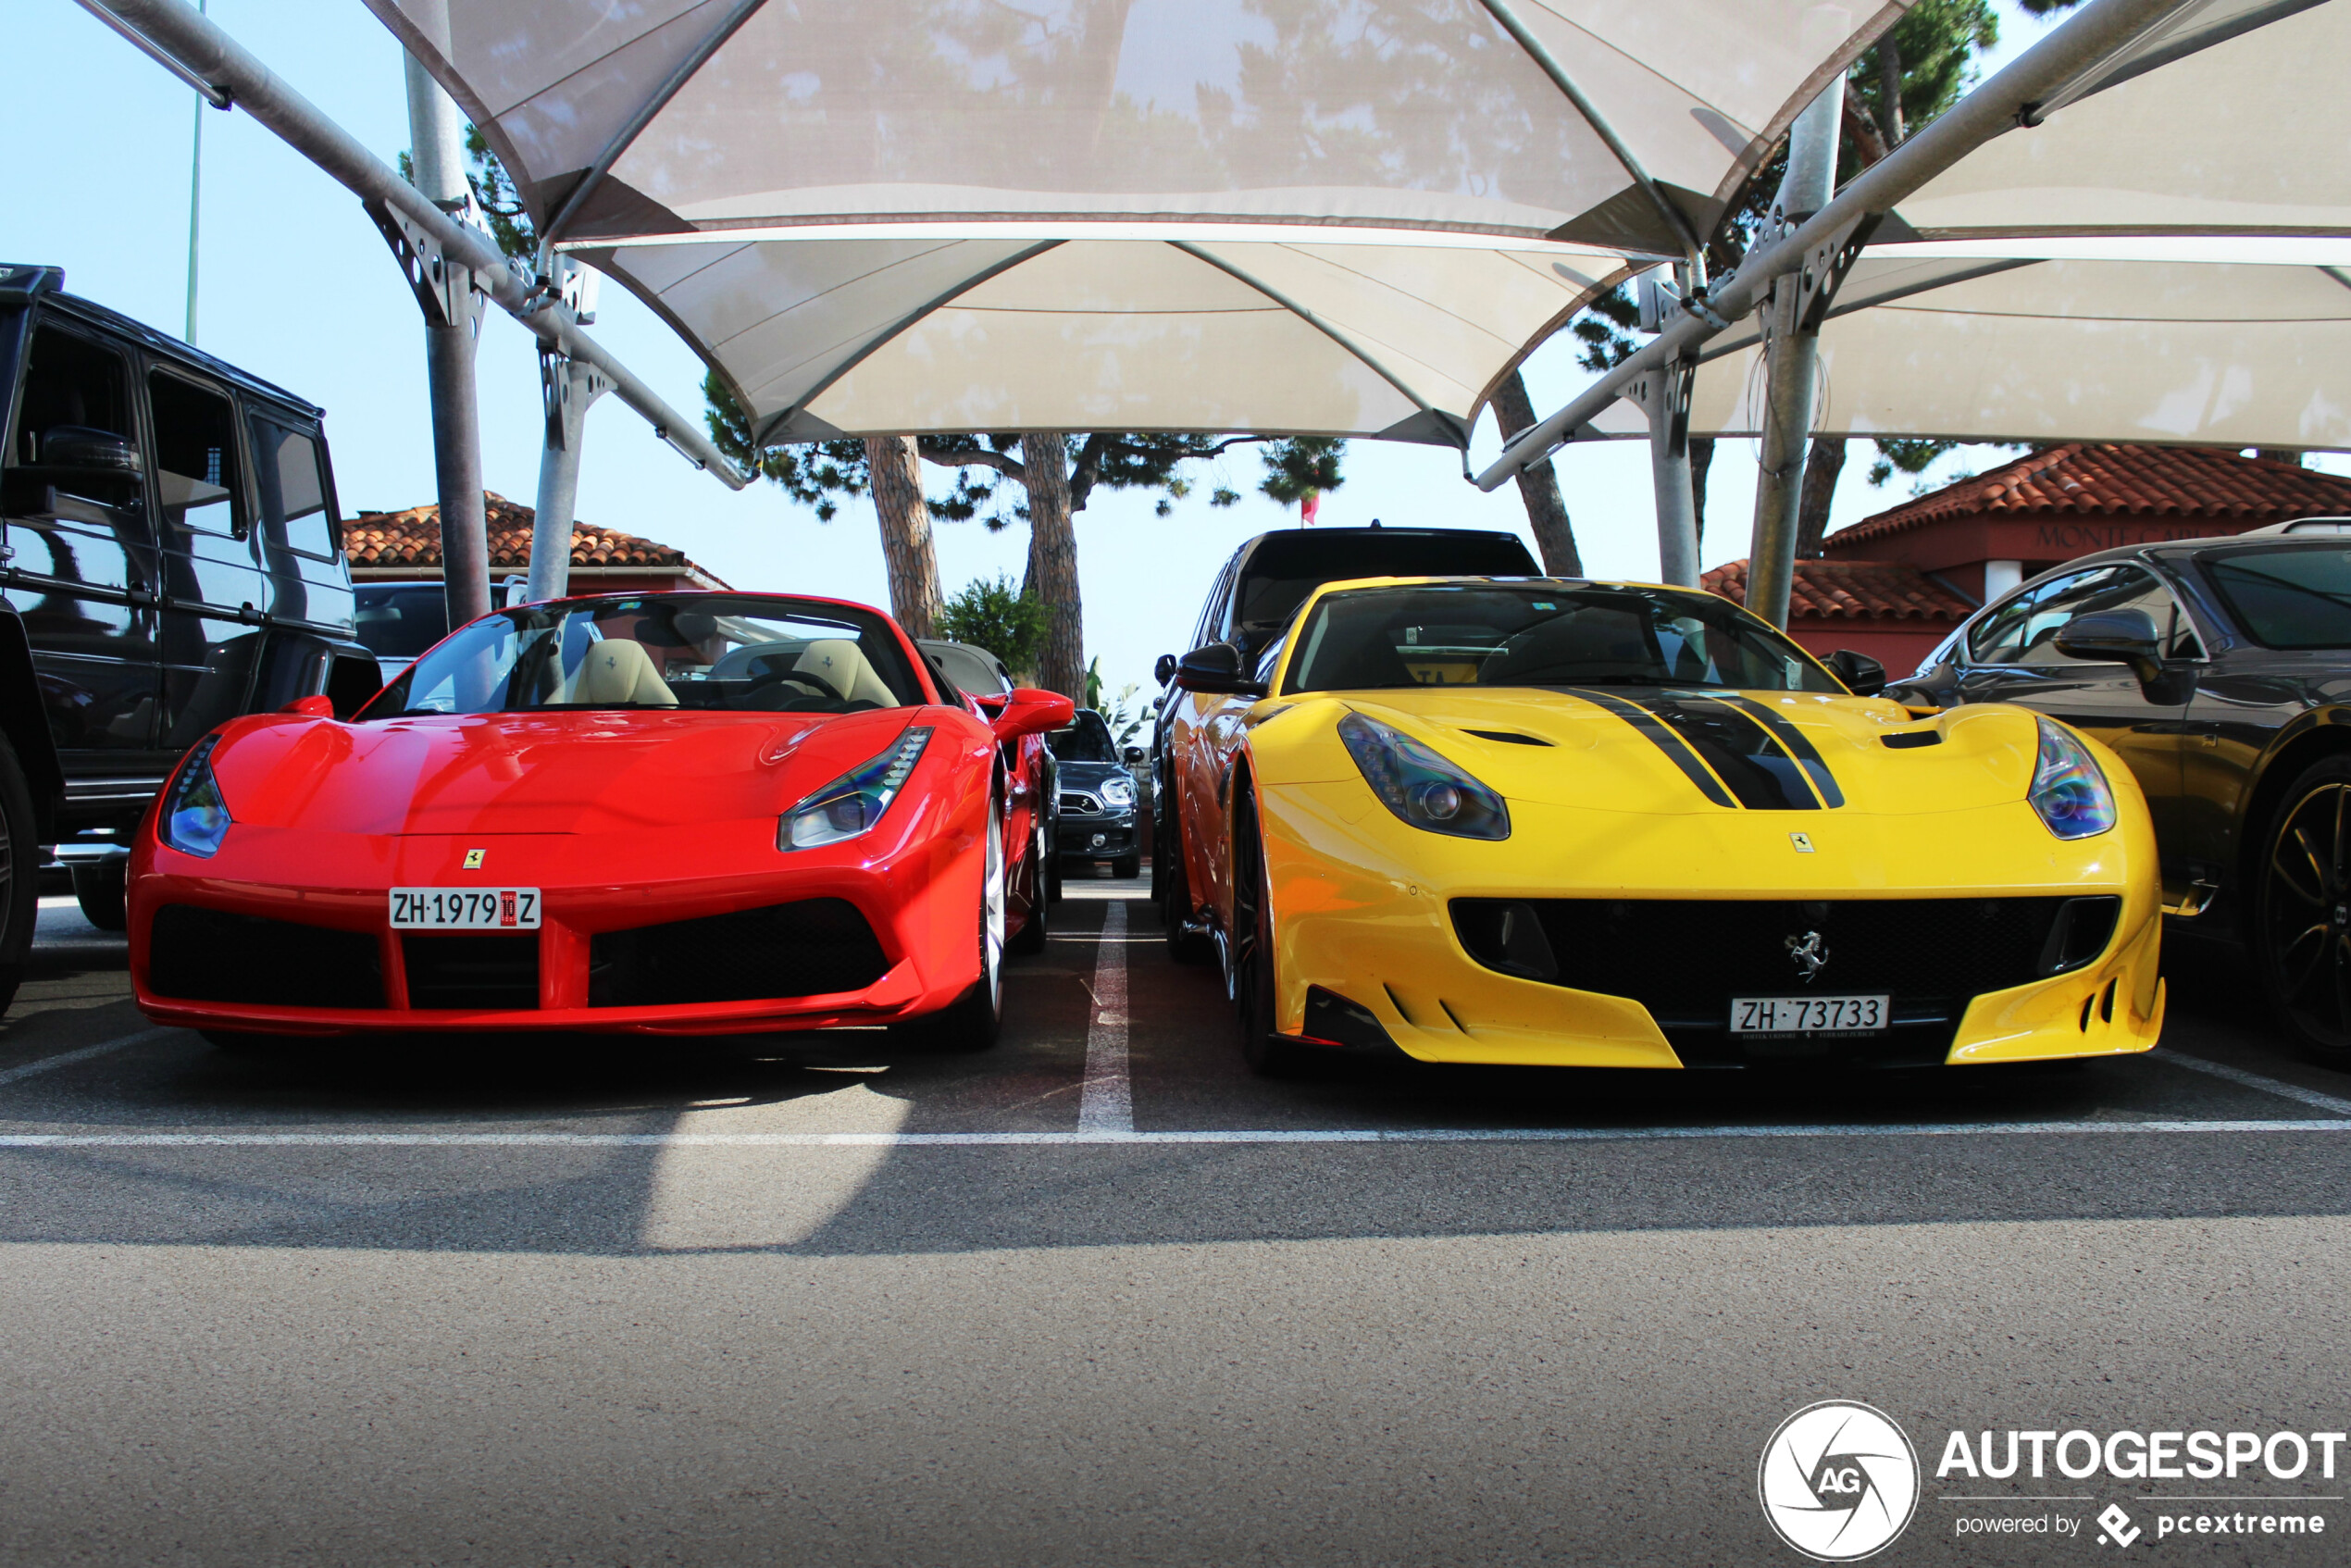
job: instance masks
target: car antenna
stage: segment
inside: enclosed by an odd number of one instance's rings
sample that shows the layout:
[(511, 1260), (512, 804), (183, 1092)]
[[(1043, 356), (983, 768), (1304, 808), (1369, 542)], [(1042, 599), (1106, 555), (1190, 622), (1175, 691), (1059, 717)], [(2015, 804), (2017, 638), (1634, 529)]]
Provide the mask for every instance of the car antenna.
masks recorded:
[(1375, 529), (1382, 527), (1381, 519), (1375, 517), (1370, 523), (1369, 527)]

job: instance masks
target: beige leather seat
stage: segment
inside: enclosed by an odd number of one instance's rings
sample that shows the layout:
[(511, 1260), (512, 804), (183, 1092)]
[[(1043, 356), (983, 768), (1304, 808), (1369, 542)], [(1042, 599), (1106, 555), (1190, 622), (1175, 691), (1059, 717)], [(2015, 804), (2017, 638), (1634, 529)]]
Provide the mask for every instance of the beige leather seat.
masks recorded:
[(591, 644), (574, 675), (564, 702), (585, 704), (627, 703), (665, 707), (676, 706), (678, 699), (663, 680), (644, 647), (631, 639), (609, 639)]
[(884, 707), (896, 707), (900, 700), (879, 678), (854, 641), (843, 639), (820, 639), (811, 642), (794, 666), (795, 671), (815, 677), (847, 702), (870, 702)]

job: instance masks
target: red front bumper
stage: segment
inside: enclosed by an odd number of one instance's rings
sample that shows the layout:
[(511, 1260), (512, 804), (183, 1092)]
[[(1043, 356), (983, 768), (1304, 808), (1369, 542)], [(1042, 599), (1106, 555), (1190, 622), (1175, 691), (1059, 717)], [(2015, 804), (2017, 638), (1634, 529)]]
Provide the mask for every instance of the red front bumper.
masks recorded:
[[(901, 1021), (948, 1006), (978, 977), (976, 912), (984, 865), (976, 833), (954, 831), (934, 806), (845, 846), (784, 854), (775, 848), (773, 820), (616, 834), (355, 835), (239, 826), (211, 861), (179, 853), (142, 835), (129, 888), (131, 972), (139, 1007), (156, 1023), (192, 1027), (300, 1035), (519, 1029), (679, 1035), (774, 1031)], [(848, 901), (866, 920), (889, 966), (860, 989), (814, 995), (645, 1006), (591, 1005), (590, 945), (596, 935), (827, 897)], [(155, 912), (175, 903), (368, 936), (375, 940), (386, 1006), (379, 1008), (289, 1006), (161, 996), (149, 982)], [(538, 887), (543, 897), (536, 1007), (479, 1010), (412, 1006), (404, 943), (388, 923), (392, 887)], [(467, 850), (485, 852), (479, 869), (463, 868)], [(263, 951), (248, 957), (255, 966), (279, 961)]]

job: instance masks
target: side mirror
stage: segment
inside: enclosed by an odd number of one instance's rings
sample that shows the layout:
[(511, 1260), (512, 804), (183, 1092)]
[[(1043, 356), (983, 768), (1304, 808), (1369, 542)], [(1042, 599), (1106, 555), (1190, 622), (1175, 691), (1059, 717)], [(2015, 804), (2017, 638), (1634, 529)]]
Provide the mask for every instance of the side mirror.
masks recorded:
[(1830, 670), (1854, 695), (1872, 696), (1883, 693), (1886, 683), (1885, 667), (1880, 661), (1849, 649), (1839, 649), (1825, 661)]
[(1067, 727), (1074, 721), (1075, 704), (1067, 696), (1038, 689), (1021, 688), (1012, 692), (990, 724), (998, 740), (1010, 740), (1030, 734), (1048, 732)]
[(1146, 760), (1147, 753), (1143, 747), (1130, 745), (1123, 749), (1121, 755), (1123, 763), (1129, 766), (1138, 765)]
[(2086, 662), (2126, 664), (2143, 685), (2161, 679), (2160, 644), (2152, 617), (2144, 609), (2125, 608), (2083, 615), (2059, 628), (2055, 642), (2058, 651), (2067, 657)]
[(1241, 652), (1230, 643), (1209, 643), (1188, 653), (1178, 662), (1175, 674), (1175, 685), (1181, 690), (1209, 694), (1265, 695), (1266, 686), (1242, 675)]
[(1175, 678), (1178, 666), (1175, 654), (1161, 654), (1154, 665), (1154, 678), (1157, 683), (1164, 687)]
[(38, 467), (53, 471), (119, 478), (138, 478), (144, 467), (139, 451), (131, 442), (114, 432), (81, 426), (62, 425), (53, 426), (40, 437)]
[(278, 711), (282, 714), (328, 718), (336, 716), (334, 702), (329, 695), (314, 694), (298, 698), (285, 704)]

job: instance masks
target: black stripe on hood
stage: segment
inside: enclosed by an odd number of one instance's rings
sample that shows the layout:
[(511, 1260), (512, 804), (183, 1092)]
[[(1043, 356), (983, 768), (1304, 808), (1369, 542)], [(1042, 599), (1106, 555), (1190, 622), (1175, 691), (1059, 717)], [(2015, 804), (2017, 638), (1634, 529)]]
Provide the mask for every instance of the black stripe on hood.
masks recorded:
[(1735, 706), (1762, 725), (1804, 770), (1825, 807), (1835, 808), (1846, 804), (1842, 791), (1827, 764), (1802, 731), (1775, 708), (1748, 697), (1726, 693), (1710, 695), (1715, 701)]
[(1731, 805), (1723, 788), (1747, 810), (1821, 810), (1822, 801), (1808, 782), (1809, 770), (1775, 739), (1774, 732), (1750, 713), (1711, 693), (1642, 689), (1637, 701), (1579, 688), (1558, 688), (1600, 705), (1635, 726), (1675, 760), (1717, 804)]
[(1712, 804), (1729, 808), (1735, 803), (1676, 733), (1646, 710), (1611, 694), (1589, 690), (1561, 687), (1553, 689), (1591, 703), (1629, 724), (1667, 755)]

